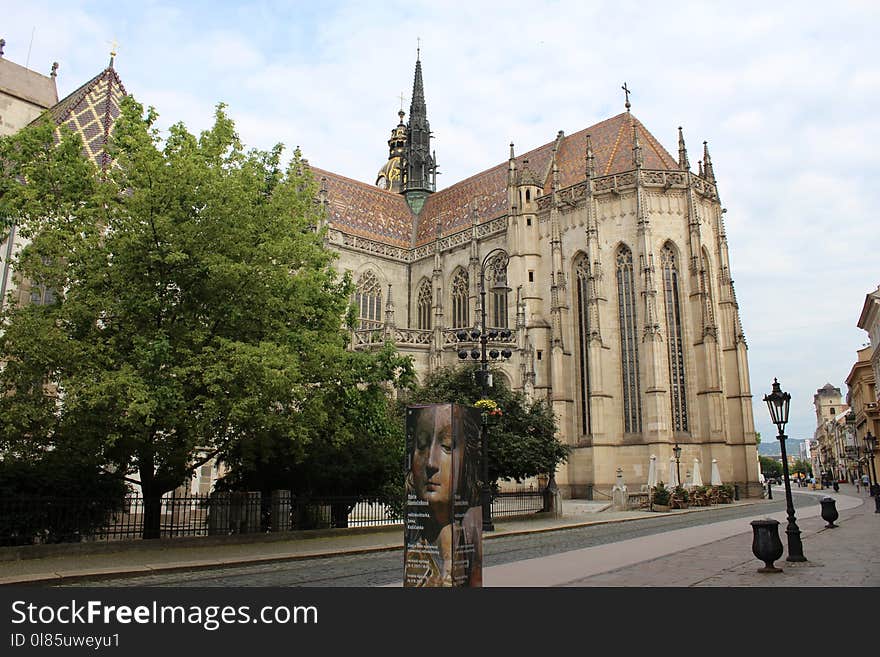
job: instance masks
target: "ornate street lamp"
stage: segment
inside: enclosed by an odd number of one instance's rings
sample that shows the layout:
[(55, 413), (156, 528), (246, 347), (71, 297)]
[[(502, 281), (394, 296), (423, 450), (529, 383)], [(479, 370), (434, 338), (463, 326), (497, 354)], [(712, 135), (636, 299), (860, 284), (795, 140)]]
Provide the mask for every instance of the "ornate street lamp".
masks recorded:
[[(480, 327), (469, 330), (459, 330), (455, 336), (461, 342), (480, 339), (480, 350), (473, 349), (469, 351), (463, 348), (459, 350), (458, 357), (462, 360), (468, 359), (479, 360), (480, 368), (476, 374), (478, 382), (481, 386), (481, 394), (484, 399), (488, 397), (492, 381), (488, 366), (489, 360), (503, 360), (511, 358), (512, 352), (509, 348), (498, 349), (493, 348), (487, 352), (487, 342), (491, 339), (509, 340), (512, 334), (508, 328), (488, 329), (486, 325), (486, 303), (485, 276), (487, 267), (493, 268), (493, 292), (497, 294), (507, 294), (510, 290), (506, 281), (506, 270), (509, 258), (503, 249), (497, 248), (489, 252), (481, 262), (479, 287), (480, 297)], [(488, 471), (488, 413), (484, 410), (481, 416), (482, 486), (481, 490), (482, 524), (483, 531), (494, 531), (491, 513), (491, 490)]]
[(786, 560), (792, 562), (803, 562), (807, 560), (803, 553), (803, 548), (799, 528), (796, 522), (794, 507), (792, 499), (785, 442), (787, 437), (784, 433), (784, 428), (788, 421), (791, 396), (788, 392), (783, 392), (778, 381), (774, 378), (771, 395), (765, 395), (763, 399), (767, 404), (772, 421), (778, 428), (778, 438), (780, 442), (786, 499), (788, 522), (786, 530), (788, 546), (788, 555)]
[(673, 448), (673, 452), (675, 457), (676, 463), (676, 467), (677, 481), (679, 486), (683, 485), (681, 480), (680, 473), (680, 457), (682, 449), (676, 442)]

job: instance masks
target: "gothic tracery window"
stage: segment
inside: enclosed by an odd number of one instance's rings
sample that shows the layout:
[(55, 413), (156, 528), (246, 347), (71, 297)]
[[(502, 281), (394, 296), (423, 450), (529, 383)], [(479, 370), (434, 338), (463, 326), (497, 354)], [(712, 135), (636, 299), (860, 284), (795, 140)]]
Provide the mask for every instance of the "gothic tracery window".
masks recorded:
[(506, 286), (507, 275), (506, 256), (503, 260), (504, 266), (501, 267), (502, 259), (498, 259), (494, 260), (487, 270), (486, 275), (487, 296), (491, 305), (487, 309), (487, 321), (491, 327), (500, 328), (508, 328), (508, 289), (498, 290), (494, 289), (496, 281), (502, 282)]
[(452, 296), (452, 328), (463, 328), (469, 326), (469, 312), (468, 308), (469, 286), (468, 275), (466, 271), (459, 269), (453, 277), (451, 294)]
[(620, 246), (616, 256), (616, 273), (618, 292), (619, 319), (624, 422), (624, 432), (629, 433), (637, 433), (642, 431), (640, 395), (638, 346), (638, 338), (632, 252), (625, 246)]
[(666, 325), (667, 327), (671, 406), (673, 431), (688, 431), (688, 423), (684, 353), (684, 343), (682, 337), (681, 295), (676, 255), (670, 245), (666, 245), (661, 252), (661, 264), (664, 288)]
[(360, 329), (373, 329), (381, 327), (382, 297), (381, 287), (377, 278), (372, 271), (367, 271), (358, 279), (355, 296), (355, 302), (358, 312), (358, 325)]
[(589, 262), (586, 257), (580, 257), (575, 266), (575, 293), (577, 314), (578, 342), (578, 361), (580, 389), (581, 423), (581, 432), (585, 435), (591, 434), (590, 401), (590, 390), (591, 386), (589, 370), (589, 344), (591, 329), (589, 319), (589, 279), (590, 269)]
[(431, 284), (426, 278), (420, 285), (418, 290), (417, 305), (417, 327), (420, 329), (431, 329), (432, 290), (431, 289)]

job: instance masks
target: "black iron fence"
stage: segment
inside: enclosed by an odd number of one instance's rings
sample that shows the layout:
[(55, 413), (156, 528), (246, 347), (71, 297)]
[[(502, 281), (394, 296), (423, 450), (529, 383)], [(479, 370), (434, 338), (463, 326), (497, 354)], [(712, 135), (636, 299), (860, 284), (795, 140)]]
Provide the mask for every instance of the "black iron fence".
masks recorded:
[[(401, 514), (394, 506), (380, 500), (361, 497), (296, 497), (285, 491), (274, 491), (268, 497), (256, 492), (233, 492), (183, 496), (170, 495), (162, 498), (158, 516), (158, 533), (160, 538), (210, 536), (402, 524)], [(140, 539), (144, 533), (145, 499), (136, 493), (121, 498), (106, 500), (67, 498), (34, 498), (0, 499), (0, 546), (10, 546), (53, 543), (110, 541)], [(492, 513), (495, 518), (525, 515), (546, 510), (547, 498), (542, 490), (520, 490), (499, 493), (493, 500)]]

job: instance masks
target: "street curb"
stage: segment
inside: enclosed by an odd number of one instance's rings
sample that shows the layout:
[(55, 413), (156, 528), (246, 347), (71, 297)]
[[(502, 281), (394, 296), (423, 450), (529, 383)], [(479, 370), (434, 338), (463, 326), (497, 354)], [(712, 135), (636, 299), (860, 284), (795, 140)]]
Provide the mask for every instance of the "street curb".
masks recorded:
[[(151, 564), (118, 568), (111, 567), (88, 570), (62, 571), (0, 578), (0, 587), (20, 585), (36, 585), (50, 583), (60, 584), (88, 580), (97, 577), (115, 576), (121, 578), (182, 571), (204, 570), (221, 567), (231, 567), (266, 564), (277, 562), (297, 561), (330, 557), (395, 551), (403, 549), (403, 542), (369, 547), (342, 548), (288, 555), (251, 556), (238, 559), (233, 558), (171, 563), (167, 565)], [(596, 525), (613, 524), (637, 520), (654, 519), (654, 515), (640, 515), (631, 517), (583, 521), (556, 526), (517, 530), (508, 530), (483, 535), (484, 540), (573, 529)], [(712, 506), (691, 508), (655, 514), (657, 519), (671, 516), (711, 510), (720, 508), (716, 505)], [(750, 502), (737, 502), (736, 507), (761, 505), (765, 500)]]

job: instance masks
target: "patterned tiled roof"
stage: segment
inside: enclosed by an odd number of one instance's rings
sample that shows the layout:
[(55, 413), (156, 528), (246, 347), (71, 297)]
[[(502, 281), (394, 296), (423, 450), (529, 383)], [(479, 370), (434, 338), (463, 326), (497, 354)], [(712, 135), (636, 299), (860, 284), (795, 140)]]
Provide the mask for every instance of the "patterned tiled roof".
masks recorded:
[[(323, 170), (312, 167), (316, 181), (325, 176), (330, 208), (329, 224), (342, 231), (399, 246), (421, 245), (434, 239), (439, 225), (444, 234), (458, 231), (472, 223), (475, 203), (479, 223), (503, 215), (507, 210), (507, 181), (509, 162), (505, 162), (428, 196), (418, 217), (411, 212), (403, 196)], [(632, 170), (632, 124), (636, 125), (642, 150), (643, 169), (678, 170), (677, 162), (633, 115), (625, 112), (558, 141), (556, 160), (559, 169), (561, 187), (568, 187), (584, 179), (586, 172), (585, 160), (587, 135), (592, 137), (596, 175), (602, 176)], [(550, 192), (553, 151), (557, 144), (556, 140), (516, 157), (517, 170), (522, 171), (527, 160), (528, 167), (540, 180), (545, 193)]]
[[(587, 135), (591, 135), (597, 175), (608, 175), (633, 169), (632, 158), (632, 119), (638, 131), (643, 155), (643, 169), (678, 170), (678, 164), (671, 156), (634, 116), (625, 112), (562, 139), (556, 157), (561, 187), (568, 187), (584, 179), (586, 174), (585, 160)], [(434, 238), (438, 220), (444, 233), (459, 229), (472, 222), (470, 205), (475, 198), (480, 221), (502, 215), (507, 210), (507, 173), (509, 164), (506, 162), (432, 195), (426, 202), (417, 227), (416, 244), (421, 244)], [(521, 170), (524, 160), (528, 160), (528, 165), (544, 182), (544, 193), (550, 192), (551, 183), (551, 161), (555, 140), (515, 159), (517, 168)]]
[(326, 178), (326, 188), (328, 193), (329, 213), (328, 221), (334, 227), (347, 233), (366, 237), (399, 246), (407, 247), (411, 246), (413, 216), (403, 196), (397, 193), (391, 192), (314, 167), (310, 167), (315, 180), (320, 183), (322, 178)]
[(60, 101), (48, 111), (58, 126), (65, 125), (82, 136), (86, 155), (94, 160), (98, 167), (106, 168), (110, 161), (105, 148), (108, 142), (113, 123), (120, 114), (120, 101), (127, 93), (119, 77), (111, 65)]

